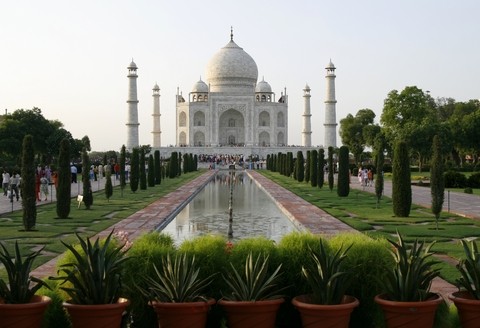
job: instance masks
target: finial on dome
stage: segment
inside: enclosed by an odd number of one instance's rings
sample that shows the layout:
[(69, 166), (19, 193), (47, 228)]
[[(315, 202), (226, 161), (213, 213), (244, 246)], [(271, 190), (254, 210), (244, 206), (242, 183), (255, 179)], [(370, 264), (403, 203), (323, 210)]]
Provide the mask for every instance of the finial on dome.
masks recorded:
[(231, 35), (231, 41), (233, 41), (233, 26), (231, 26), (231, 32), (230, 37)]

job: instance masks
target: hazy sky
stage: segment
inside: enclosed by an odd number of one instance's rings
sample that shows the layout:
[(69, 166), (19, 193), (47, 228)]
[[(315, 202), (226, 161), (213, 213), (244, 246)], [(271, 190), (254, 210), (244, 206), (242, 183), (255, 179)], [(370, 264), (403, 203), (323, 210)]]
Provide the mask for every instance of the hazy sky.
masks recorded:
[(331, 58), (336, 67), (337, 121), (364, 108), (374, 109), (379, 121), (385, 99), (389, 91), (415, 85), (436, 97), (450, 97), (460, 101), (480, 98), (480, 0), (380, 0), (376, 1), (264, 0), (167, 1), (125, 0), (43, 1), (0, 0), (0, 62), (4, 64), (0, 74), (0, 112), (39, 107), (46, 119), (59, 119), (76, 139), (89, 135), (93, 150), (117, 150), (126, 143), (127, 99), (128, 84), (127, 67), (133, 58), (138, 67), (139, 128), (141, 144), (152, 144), (153, 85), (158, 82), (160, 89), (162, 147), (175, 143), (175, 97), (177, 86), (187, 96), (201, 75), (204, 80), (206, 66), (212, 56), (230, 40), (230, 26), (234, 26), (234, 41), (254, 58), (258, 66), (259, 77), (270, 83), (277, 99), (286, 86), (289, 97), (289, 144), (301, 144), (303, 89), (307, 82), (311, 88), (312, 145), (322, 145), (324, 140), (325, 67)]

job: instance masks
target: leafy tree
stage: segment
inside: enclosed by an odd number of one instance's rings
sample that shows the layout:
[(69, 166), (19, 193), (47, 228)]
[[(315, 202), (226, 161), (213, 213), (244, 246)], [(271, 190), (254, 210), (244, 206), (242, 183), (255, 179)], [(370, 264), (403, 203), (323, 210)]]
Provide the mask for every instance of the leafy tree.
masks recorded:
[(349, 165), (349, 150), (347, 146), (341, 146), (339, 150), (339, 155), (338, 160), (339, 160), (337, 188), (337, 192), (338, 196), (343, 197), (348, 197), (350, 189), (349, 184), (350, 180)]
[(113, 188), (111, 178), (111, 173), (109, 170), (106, 174), (105, 189), (105, 195), (108, 201), (112, 197), (113, 193)]
[(334, 162), (333, 158), (334, 152), (334, 148), (330, 146), (329, 148), (328, 146), (328, 182), (330, 191), (332, 191), (334, 186)]
[(305, 175), (304, 166), (304, 160), (303, 153), (302, 151), (298, 151), (297, 154), (296, 166), (296, 170), (297, 174), (296, 173), (297, 181), (299, 182), (303, 182), (304, 180)]
[(317, 150), (312, 150), (311, 152), (311, 156), (310, 167), (311, 177), (310, 182), (312, 187), (316, 187), (318, 183), (318, 154)]
[(444, 199), (445, 182), (444, 177), (444, 164), (442, 152), (442, 147), (440, 139), (438, 135), (436, 135), (433, 140), (433, 156), (431, 161), (430, 172), (430, 180), (432, 203), (431, 208), (432, 212), (435, 216), (436, 224), (436, 228), (438, 231), (438, 223), (440, 218), (440, 214), (442, 210)]
[(126, 165), (126, 149), (125, 145), (122, 145), (120, 153), (120, 186), (122, 195), (123, 197), (123, 191), (126, 185), (125, 167)]
[(67, 219), (69, 215), (70, 211), (71, 203), (71, 181), (70, 158), (70, 141), (66, 138), (61, 141), (59, 154), (58, 159), (57, 178), (56, 176), (57, 181), (56, 198), (57, 199), (56, 206), (56, 212), (59, 219)]
[(90, 177), (89, 175), (90, 161), (86, 148), (84, 148), (82, 152), (82, 172), (83, 194), (83, 201), (85, 205), (87, 210), (89, 210), (93, 204), (93, 194), (91, 186)]
[(139, 174), (140, 180), (140, 190), (146, 190), (147, 188), (146, 169), (146, 163), (145, 152), (144, 148), (141, 147), (139, 151), (140, 153), (140, 170)]
[(148, 168), (149, 166), (148, 175), (148, 187), (154, 187), (155, 185), (155, 171), (154, 162), (154, 158), (152, 154), (149, 155)]
[(84, 136), (81, 140), (83, 144), (83, 146), (86, 150), (87, 152), (91, 151), (91, 145), (89, 137), (87, 136), (88, 135)]
[(340, 120), (340, 128), (339, 132), (343, 145), (347, 146), (354, 156), (356, 163), (362, 163), (362, 155), (365, 147), (373, 145), (373, 140), (380, 131), (380, 126), (374, 124), (375, 114), (371, 109), (360, 109), (355, 116), (348, 114), (346, 118)]
[(157, 149), (154, 153), (155, 169), (154, 174), (155, 172), (155, 184), (160, 184), (161, 182), (162, 177), (161, 172), (161, 166), (160, 153)]
[(307, 183), (310, 182), (310, 172), (311, 158), (311, 154), (309, 150), (307, 150), (306, 155), (305, 172), (305, 180)]
[(408, 217), (410, 213), (412, 201), (411, 178), (409, 160), (407, 145), (405, 141), (398, 141), (394, 150), (394, 156), (392, 166), (392, 195), (393, 211), (396, 216), (401, 217)]
[(395, 144), (397, 140), (404, 140), (409, 146), (409, 150), (418, 157), (419, 169), (421, 171), (424, 159), (430, 156), (431, 152), (431, 141), (433, 137), (439, 129), (438, 118), (436, 114), (436, 106), (434, 101), (431, 96), (415, 86), (409, 86), (399, 93), (396, 89), (390, 92), (384, 102), (384, 106), (380, 121), (383, 125), (383, 132), (387, 141), (391, 146)]
[(318, 165), (318, 179), (317, 186), (320, 188), (322, 188), (324, 184), (324, 175), (325, 159), (325, 155), (324, 150), (322, 147), (320, 150), (319, 148)]
[(377, 200), (377, 209), (383, 193), (384, 187), (384, 178), (383, 174), (384, 160), (384, 142), (383, 138), (378, 138), (375, 144), (375, 165), (377, 176), (375, 180), (375, 192)]
[(32, 135), (27, 135), (23, 138), (22, 157), (22, 166), (21, 173), (22, 181), (20, 185), (21, 187), (22, 200), (23, 218), (23, 223), (25, 231), (30, 231), (34, 229), (36, 224), (36, 218), (37, 214), (36, 207), (36, 202), (38, 195), (36, 195), (35, 186), (35, 171), (33, 139)]
[(132, 192), (136, 192), (138, 190), (139, 178), (139, 169), (140, 171), (139, 162), (139, 149), (135, 147), (135, 148), (132, 149), (131, 162), (130, 184), (130, 188)]

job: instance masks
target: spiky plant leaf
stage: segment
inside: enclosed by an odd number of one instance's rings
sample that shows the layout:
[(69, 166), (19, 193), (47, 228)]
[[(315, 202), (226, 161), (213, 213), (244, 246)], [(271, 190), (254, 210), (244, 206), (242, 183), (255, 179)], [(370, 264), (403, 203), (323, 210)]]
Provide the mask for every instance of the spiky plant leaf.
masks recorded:
[(457, 269), (460, 271), (461, 277), (457, 279), (457, 285), (461, 288), (465, 289), (471, 296), (480, 301), (480, 256), (476, 242), (473, 240), (469, 240), (463, 239), (461, 241), (464, 251), (466, 258), (461, 260), (457, 265)]

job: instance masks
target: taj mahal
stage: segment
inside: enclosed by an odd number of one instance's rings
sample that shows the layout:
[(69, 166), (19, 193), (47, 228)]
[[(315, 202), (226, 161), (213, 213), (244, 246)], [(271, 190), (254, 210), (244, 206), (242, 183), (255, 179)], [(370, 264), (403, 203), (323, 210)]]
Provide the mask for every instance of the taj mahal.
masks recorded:
[[(169, 157), (172, 151), (186, 152), (197, 154), (221, 154), (266, 157), (266, 155), (281, 152), (305, 151), (317, 148), (311, 146), (311, 127), (310, 88), (307, 84), (303, 90), (304, 106), (302, 135), (302, 146), (292, 147), (288, 144), (288, 98), (286, 87), (277, 98), (269, 83), (263, 77), (259, 82), (257, 65), (253, 58), (234, 41), (232, 29), (229, 42), (212, 56), (207, 65), (205, 81), (201, 78), (196, 82), (188, 95), (183, 95), (177, 88), (176, 103), (176, 147), (161, 147), (160, 112), (160, 88), (156, 83), (153, 88), (153, 111), (152, 150), (160, 150), (161, 156)], [(132, 61), (128, 67), (128, 99), (127, 142), (125, 147), (129, 150), (139, 146), (139, 134), (137, 84), (137, 65)], [(327, 90), (325, 99), (324, 144), (325, 149), (331, 146), (336, 147), (336, 130), (335, 65), (330, 61), (326, 67)]]

